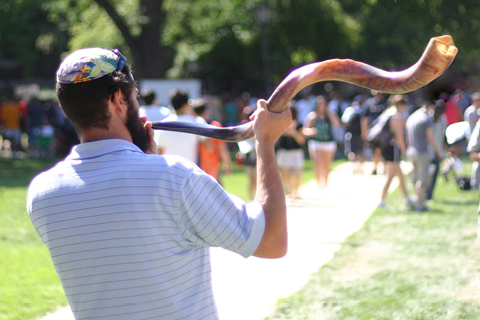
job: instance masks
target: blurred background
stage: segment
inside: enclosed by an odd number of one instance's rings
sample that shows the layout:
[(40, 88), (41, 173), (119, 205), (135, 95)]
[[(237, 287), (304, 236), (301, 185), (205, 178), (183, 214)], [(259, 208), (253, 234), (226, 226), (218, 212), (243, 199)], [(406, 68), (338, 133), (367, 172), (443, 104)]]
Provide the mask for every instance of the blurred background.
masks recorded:
[(0, 0), (0, 95), (13, 95), (15, 87), (20, 84), (38, 84), (41, 88), (53, 86), (55, 71), (63, 55), (81, 47), (98, 46), (108, 48), (119, 48), (134, 65), (136, 79), (192, 78), (201, 79), (203, 93), (239, 95), (247, 91), (253, 96), (267, 97), (275, 87), (292, 69), (308, 63), (334, 58), (352, 58), (386, 69), (400, 69), (412, 65), (419, 57), (431, 37), (446, 34), (452, 35), (460, 51), (448, 73), (430, 86), (433, 92), (458, 89), (473, 90), (478, 86), (480, 63), (480, 8), (477, 0), (412, 0), (408, 1), (344, 0), (96, 0)]
[[(445, 74), (415, 95), (425, 100), (435, 99), (444, 93), (465, 97), (464, 105), (471, 104), (467, 96), (480, 88), (480, 8), (477, 0), (412, 0), (408, 1), (386, 0), (92, 0), (0, 0), (0, 96), (4, 105), (12, 101), (19, 105), (21, 118), (21, 131), (26, 133), (30, 124), (25, 122), (29, 106), (40, 101), (47, 112), (42, 121), (51, 125), (56, 131), (63, 130), (67, 139), (72, 130), (61, 116), (54, 93), (55, 71), (64, 56), (75, 49), (94, 46), (119, 49), (133, 65), (135, 76), (141, 86), (151, 80), (194, 81), (197, 93), (191, 92), (191, 98), (205, 97), (209, 102), (213, 118), (226, 126), (241, 121), (241, 111), (258, 98), (268, 98), (278, 84), (295, 68), (313, 62), (336, 58), (348, 58), (358, 60), (388, 70), (399, 70), (409, 67), (418, 60), (431, 37), (447, 34), (452, 36), (460, 52)], [(331, 82), (315, 84), (302, 92), (303, 96), (324, 94), (333, 99), (339, 97), (350, 102), (356, 94), (366, 94), (362, 89), (348, 84)], [(236, 117), (230, 120), (226, 109), (233, 107)], [(165, 94), (160, 94), (159, 101), (167, 105)], [(68, 146), (54, 152), (60, 155), (68, 150)]]

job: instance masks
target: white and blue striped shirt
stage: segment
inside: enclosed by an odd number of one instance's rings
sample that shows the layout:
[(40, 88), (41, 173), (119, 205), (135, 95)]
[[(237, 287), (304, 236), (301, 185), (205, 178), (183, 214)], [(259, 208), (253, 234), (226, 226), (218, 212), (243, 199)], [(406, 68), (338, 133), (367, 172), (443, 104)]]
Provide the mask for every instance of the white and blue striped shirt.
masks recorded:
[(218, 246), (238, 253), (245, 257), (252, 255), (260, 243), (265, 227), (265, 219), (260, 204), (253, 202), (247, 205), (237, 197), (227, 194), (221, 186), (191, 162), (178, 156), (147, 155), (127, 141), (113, 139), (81, 144), (75, 147), (66, 159), (34, 179), (29, 187), (27, 207), (32, 222), (37, 232), (48, 248), (72, 310), (77, 320), (90, 319), (112, 320), (135, 319), (218, 319), (212, 291), (209, 246)]

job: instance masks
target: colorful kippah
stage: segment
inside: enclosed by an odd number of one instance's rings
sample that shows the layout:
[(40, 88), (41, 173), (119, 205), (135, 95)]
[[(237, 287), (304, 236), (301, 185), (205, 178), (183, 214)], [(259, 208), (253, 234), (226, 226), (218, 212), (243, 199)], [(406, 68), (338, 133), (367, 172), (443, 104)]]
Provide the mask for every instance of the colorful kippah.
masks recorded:
[(122, 70), (126, 62), (126, 58), (117, 50), (110, 50), (99, 48), (87, 48), (75, 51), (64, 59), (57, 71), (57, 82), (62, 84), (77, 83), (95, 80), (111, 73), (116, 70)]

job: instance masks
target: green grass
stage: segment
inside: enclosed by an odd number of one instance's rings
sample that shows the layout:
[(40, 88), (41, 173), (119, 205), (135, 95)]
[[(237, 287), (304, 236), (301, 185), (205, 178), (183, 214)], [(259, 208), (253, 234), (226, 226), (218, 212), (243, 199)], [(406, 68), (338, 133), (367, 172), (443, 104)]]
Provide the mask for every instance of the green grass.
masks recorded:
[(56, 306), (66, 305), (66, 300), (58, 278), (53, 267), (47, 250), (31, 225), (26, 209), (26, 192), (29, 181), (37, 173), (51, 166), (54, 162), (35, 160), (8, 160), (0, 159), (0, 280), (0, 320), (20, 320), (35, 319), (39, 316), (55, 309)]
[[(312, 276), (311, 281), (298, 292), (287, 298), (279, 300), (275, 311), (266, 319), (343, 319), (394, 320), (411, 319), (423, 320), (430, 319), (480, 319), (480, 244), (476, 243), (477, 231), (477, 211), (479, 195), (476, 191), (460, 191), (453, 181), (447, 182), (440, 176), (431, 213), (416, 213), (392, 209), (388, 210), (378, 209), (374, 212), (363, 228), (347, 239), (341, 250), (336, 253), (333, 259)], [(388, 198), (392, 208), (404, 208), (403, 200), (397, 190)]]

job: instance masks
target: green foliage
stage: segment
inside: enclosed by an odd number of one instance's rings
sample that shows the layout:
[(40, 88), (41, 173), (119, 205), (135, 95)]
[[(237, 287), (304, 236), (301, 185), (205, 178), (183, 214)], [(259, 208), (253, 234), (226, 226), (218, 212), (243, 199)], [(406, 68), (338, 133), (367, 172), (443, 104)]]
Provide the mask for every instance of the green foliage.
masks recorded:
[[(453, 82), (466, 75), (476, 82), (480, 71), (480, 9), (476, 0), (423, 0), (401, 1), (355, 0), (196, 0), (39, 0), (4, 0), (0, 5), (0, 60), (21, 60), (24, 78), (36, 76), (52, 77), (62, 52), (88, 46), (119, 47), (133, 63), (139, 78), (167, 76), (171, 78), (195, 77), (203, 79), (211, 93), (253, 91), (264, 91), (262, 52), (262, 42), (268, 41), (268, 56), (271, 66), (271, 84), (276, 85), (294, 68), (311, 62), (334, 58), (352, 58), (389, 70), (401, 69), (412, 65), (419, 57), (431, 37), (446, 34), (452, 35), (459, 49), (459, 54), (449, 70), (448, 81)], [(263, 37), (257, 9), (263, 5), (268, 5), (268, 14)], [(7, 72), (0, 66), (0, 74)]]
[[(53, 0), (48, 3), (49, 17), (50, 22), (68, 25), (69, 34), (68, 51), (73, 51), (80, 48), (89, 47), (121, 48), (123, 53), (130, 51), (126, 48), (124, 38), (113, 22), (110, 16), (93, 0), (81, 0), (77, 1), (61, 0)], [(126, 6), (130, 10), (132, 10), (132, 1), (122, 1), (116, 5), (121, 8), (120, 12), (124, 12)], [(134, 21), (132, 21), (133, 27), (135, 27)], [(129, 16), (137, 16), (133, 14)]]
[(457, 46), (460, 50), (453, 67), (457, 69), (467, 70), (471, 55), (478, 56), (479, 52), (478, 45), (480, 41), (480, 11), (477, 0), (422, 0), (412, 1), (340, 0), (345, 10), (356, 17), (363, 27), (362, 36), (363, 44), (357, 56), (364, 61), (371, 62), (384, 67), (402, 67), (410, 65), (418, 58), (418, 54), (423, 51), (428, 41), (432, 37), (447, 34), (452, 35)]
[(10, 79), (31, 78), (40, 76), (47, 77), (53, 77), (53, 71), (58, 64), (57, 57), (63, 50), (65, 45), (65, 30), (61, 26), (57, 26), (47, 21), (46, 0), (2, 0), (0, 6), (0, 79)]

